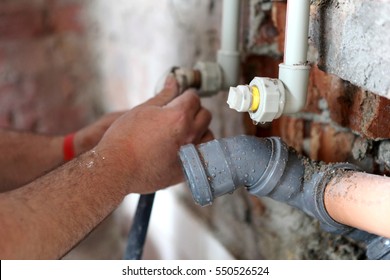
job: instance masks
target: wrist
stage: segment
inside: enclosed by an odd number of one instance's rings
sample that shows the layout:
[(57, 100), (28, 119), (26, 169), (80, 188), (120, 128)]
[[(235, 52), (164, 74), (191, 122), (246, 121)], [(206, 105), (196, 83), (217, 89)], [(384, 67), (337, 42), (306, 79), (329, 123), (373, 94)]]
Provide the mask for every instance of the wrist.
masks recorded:
[(92, 151), (99, 155), (102, 160), (103, 160), (105, 168), (105, 173), (109, 174), (110, 178), (113, 178), (112, 182), (115, 184), (115, 188), (119, 188), (119, 191), (125, 195), (132, 193), (139, 193), (143, 188), (143, 182), (139, 180), (140, 171), (137, 164), (135, 159), (127, 155), (131, 154), (130, 149), (127, 151), (123, 151), (123, 149), (118, 149), (118, 147), (113, 145), (104, 145), (100, 142)]

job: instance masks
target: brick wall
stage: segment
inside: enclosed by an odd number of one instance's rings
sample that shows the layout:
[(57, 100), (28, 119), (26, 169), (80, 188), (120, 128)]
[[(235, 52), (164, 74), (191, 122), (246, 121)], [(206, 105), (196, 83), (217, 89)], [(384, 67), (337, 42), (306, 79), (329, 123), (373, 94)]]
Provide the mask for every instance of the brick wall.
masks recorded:
[[(381, 45), (389, 46), (389, 31), (383, 33), (383, 26), (390, 25), (389, 17), (381, 18), (382, 10), (390, 9), (390, 1), (385, 1), (380, 5), (371, 5), (370, 1), (341, 2), (335, 1), (315, 1), (311, 7), (311, 23), (309, 60), (313, 65), (310, 76), (309, 87), (306, 105), (303, 112), (290, 117), (283, 117), (273, 123), (268, 129), (269, 133), (283, 137), (287, 143), (313, 159), (328, 162), (350, 161), (361, 166), (368, 172), (383, 173), (388, 173), (389, 167), (378, 153), (380, 147), (387, 144), (387, 140), (390, 136), (388, 125), (390, 118), (390, 101), (387, 97), (387, 86), (390, 82), (387, 71), (383, 71), (377, 75), (366, 75), (363, 81), (356, 76), (347, 81), (341, 77), (351, 77), (363, 69), (381, 69), (390, 65), (390, 59), (387, 58), (388, 52)], [(283, 52), (284, 45), (283, 41), (286, 9), (287, 3), (278, 3), (273, 5), (271, 10), (274, 26), (279, 32), (274, 38), (281, 56), (275, 58), (267, 57), (268, 61), (257, 62), (251, 57), (247, 58), (248, 64), (252, 70), (245, 73), (247, 80), (256, 75), (264, 76), (272, 69), (271, 76), (277, 77), (277, 65)], [(381, 24), (371, 24), (365, 37), (355, 37), (361, 33), (360, 29), (373, 20), (371, 14), (377, 16), (376, 21)], [(354, 73), (340, 62), (346, 59), (342, 57), (344, 53), (348, 53), (349, 64), (360, 65)], [(329, 23), (337, 14), (344, 14), (335, 22), (343, 32), (334, 30), (334, 23)], [(353, 19), (341, 12), (350, 10), (356, 13)], [(355, 45), (366, 43), (365, 47), (357, 51)], [(360, 15), (366, 11), (367, 15), (365, 20)], [(350, 27), (352, 21), (356, 23), (354, 27)], [(379, 63), (377, 57), (383, 57)], [(378, 90), (370, 92), (370, 88)], [(264, 131), (257, 132), (264, 135)], [(339, 47), (337, 52), (335, 45)], [(325, 34), (321, 31), (326, 30)]]
[(87, 1), (59, 0), (14, 0), (0, 2), (0, 123), (1, 127), (49, 133), (65, 133), (77, 129), (93, 120), (99, 113), (99, 90), (96, 67), (92, 59), (89, 45), (85, 20), (85, 9)]
[[(303, 112), (290, 116), (284, 116), (270, 124), (254, 125), (246, 113), (244, 121), (247, 133), (263, 137), (274, 135), (281, 137), (299, 152), (313, 159), (328, 162), (350, 161), (367, 171), (380, 174), (389, 174), (390, 152), (390, 130), (388, 125), (390, 116), (389, 83), (390, 85), (389, 32), (390, 20), (387, 13), (390, 8), (390, 1), (358, 1), (312, 1), (311, 12), (309, 60), (312, 64), (307, 102)], [(319, 227), (318, 223), (301, 212), (290, 207), (270, 200), (251, 197), (243, 190), (231, 196), (224, 196), (215, 201), (213, 206), (202, 209), (201, 213), (219, 238), (238, 258), (295, 259), (355, 259), (364, 258), (364, 247), (358, 243), (325, 233)], [(283, 59), (285, 20), (287, 3), (280, 1), (271, 4), (265, 1), (250, 1), (245, 3), (250, 11), (246, 19), (244, 33), (248, 37), (243, 43), (247, 53), (242, 66), (244, 82), (249, 83), (255, 76), (278, 77), (278, 65)]]

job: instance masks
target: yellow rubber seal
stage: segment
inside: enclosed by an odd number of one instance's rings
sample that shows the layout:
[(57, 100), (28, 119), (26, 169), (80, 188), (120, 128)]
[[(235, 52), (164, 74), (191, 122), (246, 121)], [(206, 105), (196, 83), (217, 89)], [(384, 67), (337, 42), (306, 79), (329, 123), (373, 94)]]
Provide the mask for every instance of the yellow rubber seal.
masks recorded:
[(251, 87), (252, 95), (252, 103), (250, 109), (253, 113), (255, 111), (259, 108), (260, 102), (260, 93), (259, 89), (255, 86), (253, 86)]

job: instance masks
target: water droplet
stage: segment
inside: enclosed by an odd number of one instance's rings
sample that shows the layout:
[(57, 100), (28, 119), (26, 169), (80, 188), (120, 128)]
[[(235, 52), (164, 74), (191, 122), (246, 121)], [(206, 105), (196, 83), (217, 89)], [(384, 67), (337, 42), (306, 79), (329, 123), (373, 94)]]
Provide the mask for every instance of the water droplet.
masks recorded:
[(255, 179), (251, 176), (250, 179), (252, 181)]
[(255, 169), (252, 169), (252, 173), (255, 173)]
[(236, 167), (239, 169), (241, 169), (241, 166)]
[(257, 121), (253, 121), (254, 126), (255, 125), (258, 125), (258, 122)]
[(246, 174), (243, 176), (247, 177), (250, 175)]
[(241, 157), (236, 158), (239, 160), (241, 160)]
[(213, 173), (212, 176), (214, 179), (216, 176), (216, 174)]

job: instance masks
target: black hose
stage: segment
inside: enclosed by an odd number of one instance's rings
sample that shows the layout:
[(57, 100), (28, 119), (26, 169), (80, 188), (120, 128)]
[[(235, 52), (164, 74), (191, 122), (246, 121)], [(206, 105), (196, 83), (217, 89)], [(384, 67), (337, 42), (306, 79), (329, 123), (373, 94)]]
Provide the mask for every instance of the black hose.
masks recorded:
[(141, 260), (148, 227), (151, 213), (155, 196), (155, 193), (151, 193), (153, 194), (141, 195), (139, 199), (136, 212), (134, 217), (133, 224), (129, 232), (128, 237), (128, 241), (124, 257), (125, 260)]

